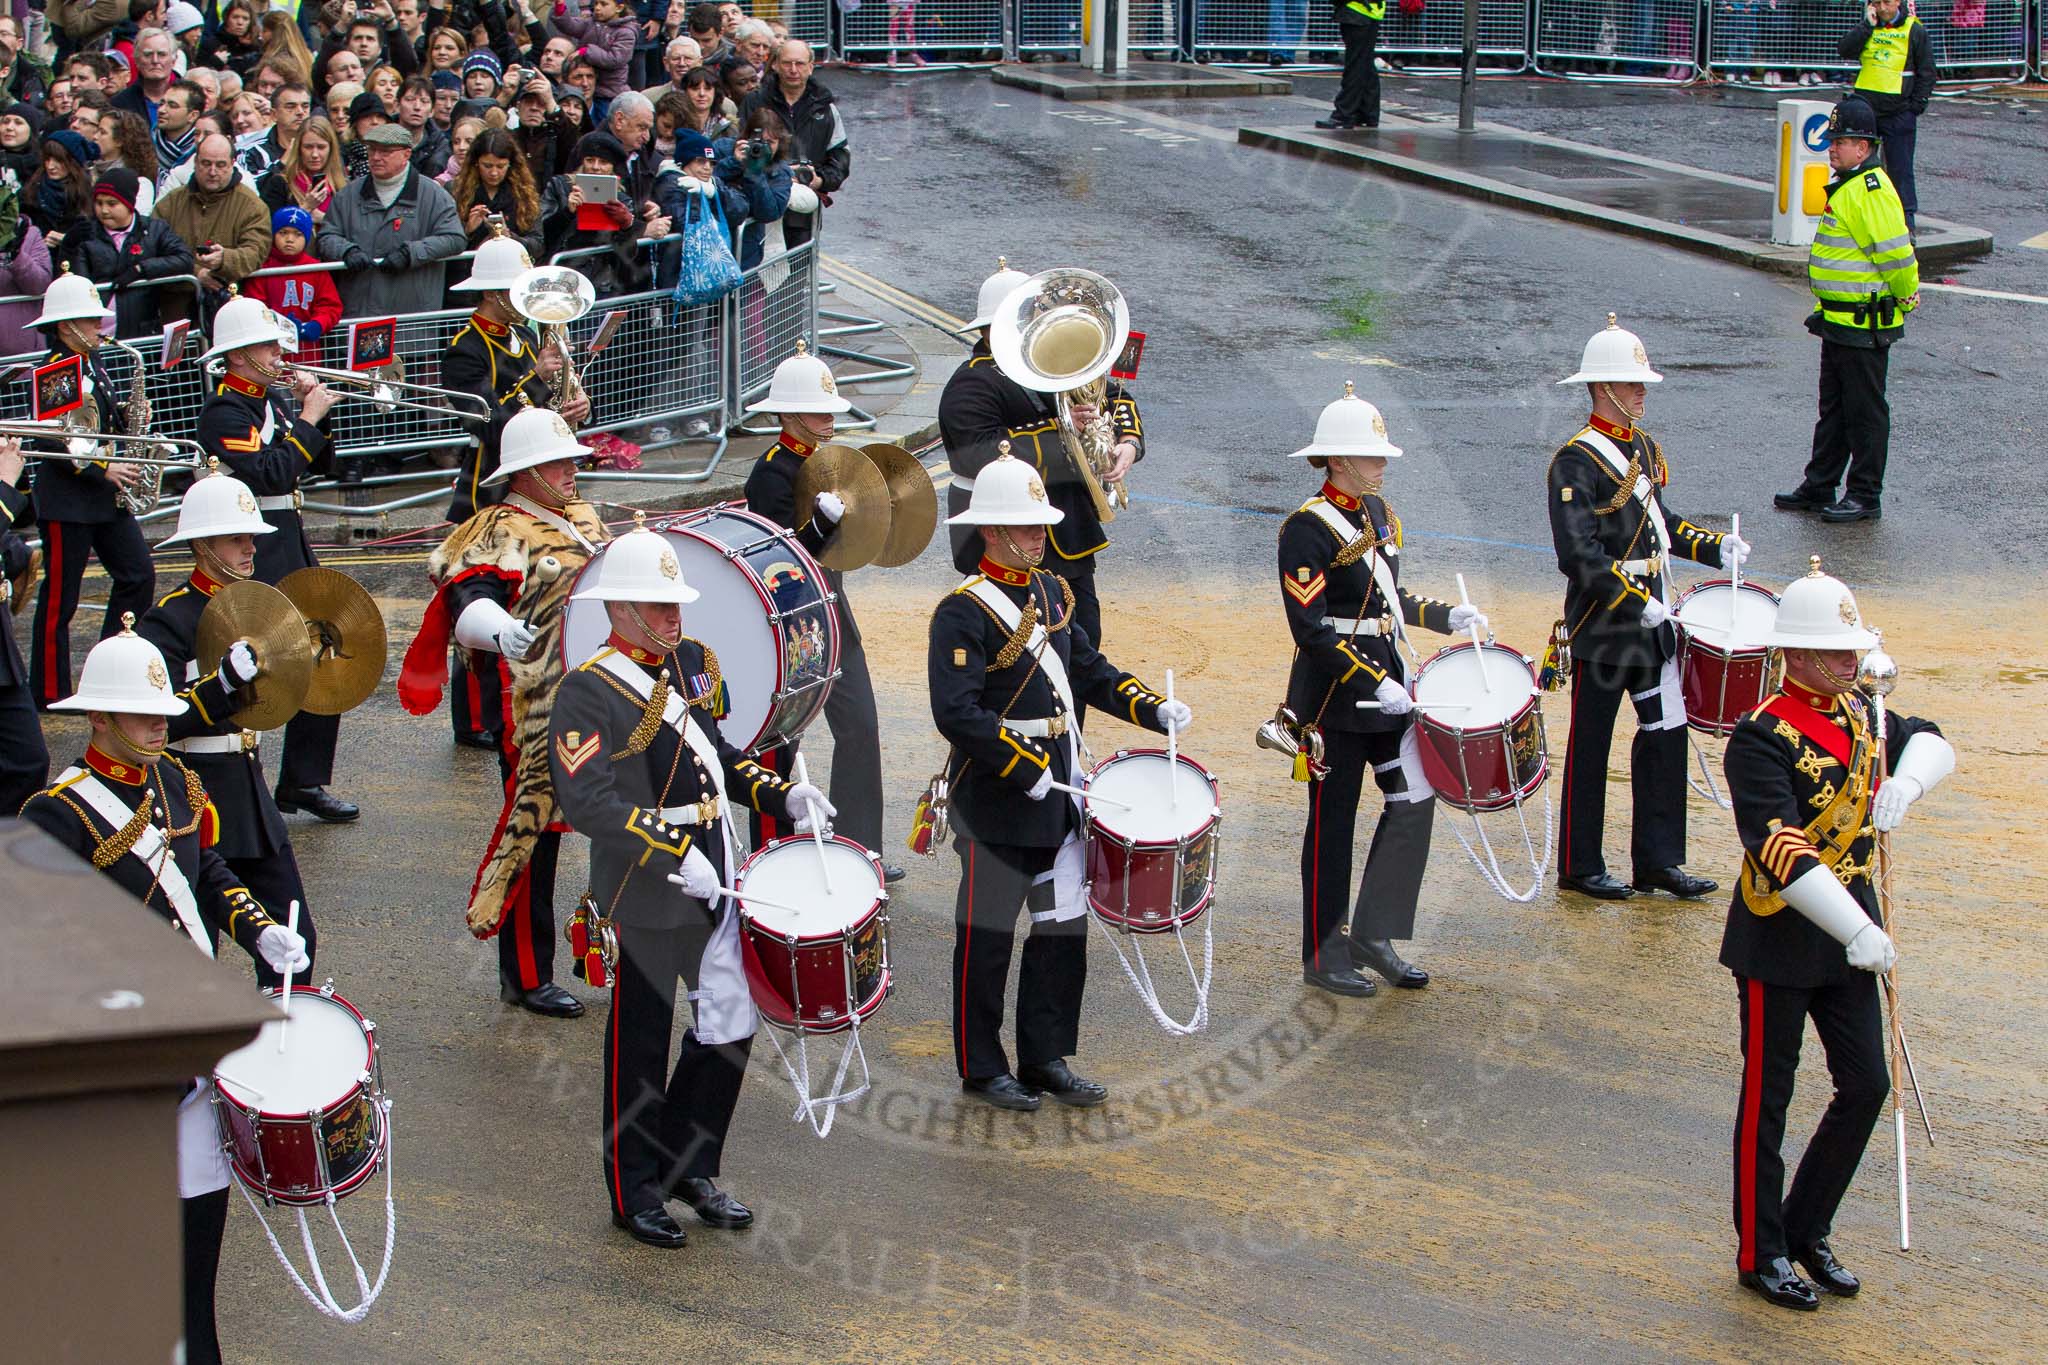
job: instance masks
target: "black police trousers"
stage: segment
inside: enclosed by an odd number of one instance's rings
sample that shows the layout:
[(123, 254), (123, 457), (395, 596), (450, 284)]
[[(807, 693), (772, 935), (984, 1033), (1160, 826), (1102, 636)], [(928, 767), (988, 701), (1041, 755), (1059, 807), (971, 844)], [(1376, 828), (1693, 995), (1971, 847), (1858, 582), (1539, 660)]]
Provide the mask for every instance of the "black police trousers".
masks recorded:
[(1888, 451), (1890, 417), (1886, 389), (1889, 347), (1861, 348), (1822, 338), (1818, 413), (1810, 457), (1799, 492), (1812, 500), (1831, 501), (1846, 468), (1848, 496), (1871, 505), (1880, 502)]

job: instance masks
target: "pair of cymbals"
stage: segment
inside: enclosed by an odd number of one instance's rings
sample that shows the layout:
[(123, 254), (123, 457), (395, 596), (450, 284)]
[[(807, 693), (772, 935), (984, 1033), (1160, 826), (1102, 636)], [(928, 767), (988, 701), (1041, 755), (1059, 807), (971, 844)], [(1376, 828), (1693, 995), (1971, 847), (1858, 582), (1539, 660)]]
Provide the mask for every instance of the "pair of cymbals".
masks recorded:
[(255, 699), (232, 716), (237, 725), (254, 730), (278, 729), (300, 711), (323, 715), (340, 715), (365, 701), (381, 680), (387, 656), (386, 632), (382, 616), (368, 592), (347, 575), (315, 566), (288, 574), (276, 588), (250, 579), (229, 584), (214, 593), (200, 619), (195, 644), (202, 666), (219, 659), (237, 641), (249, 642), (261, 672), (251, 687)]
[(863, 448), (829, 442), (817, 448), (804, 462), (795, 493), (803, 525), (809, 525), (818, 493), (830, 491), (845, 505), (836, 533), (819, 558), (827, 567), (844, 571), (872, 564), (891, 568), (912, 562), (926, 547), (937, 525), (936, 492), (924, 467), (903, 447), (879, 442)]

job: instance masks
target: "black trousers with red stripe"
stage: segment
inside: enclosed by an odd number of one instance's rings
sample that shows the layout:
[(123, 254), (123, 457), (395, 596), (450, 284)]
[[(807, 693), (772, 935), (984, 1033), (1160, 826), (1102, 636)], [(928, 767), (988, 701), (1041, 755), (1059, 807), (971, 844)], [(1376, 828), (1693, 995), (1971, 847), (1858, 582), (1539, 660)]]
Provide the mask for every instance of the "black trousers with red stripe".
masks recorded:
[[(1825, 1239), (1890, 1091), (1876, 977), (1859, 971), (1847, 982), (1815, 988), (1779, 986), (1737, 975), (1744, 1077), (1734, 1132), (1733, 1212), (1738, 1238), (1738, 1269), (1749, 1272)], [(1800, 1162), (1788, 1195), (1784, 1192), (1781, 1148), (1807, 1019), (1810, 1015), (1821, 1040), (1835, 1092)]]
[(452, 653), (450, 680), (450, 712), (453, 731), (457, 736), (474, 733), (500, 734), (505, 723), (505, 694), (502, 662), (484, 671), (471, 671), (465, 660), (465, 650), (457, 647)]
[(561, 833), (545, 831), (540, 834), (526, 868), (508, 890), (504, 914), (497, 936), (501, 984), (508, 989), (528, 991), (553, 981), (556, 937), (555, 892)]
[(1632, 803), (1631, 858), (1636, 879), (1686, 861), (1686, 794), (1687, 730), (1684, 725), (1650, 730), (1663, 716), (1658, 695), (1662, 665), (1624, 666), (1587, 659), (1573, 669), (1572, 712), (1565, 759), (1565, 803), (1560, 841), (1559, 876), (1592, 876), (1607, 870), (1602, 847), (1609, 764), (1615, 720), (1623, 699), (1637, 693), (1649, 694), (1635, 703), (1638, 725), (1630, 756)]
[(662, 1205), (682, 1179), (716, 1178), (750, 1052), (751, 1039), (719, 1045), (705, 1045), (687, 1030), (672, 1071), (668, 1067), (678, 981), (696, 988), (699, 965), (714, 926), (693, 906), (680, 929), (618, 928), (620, 959), (604, 1041), (603, 1166), (614, 1212), (626, 1216)]
[[(1052, 867), (1056, 849), (973, 842), (963, 836), (956, 842), (963, 869), (956, 900), (956, 941), (953, 959), (954, 1032), (956, 1064), (963, 1079), (985, 1080), (1011, 1071), (1000, 1035), (1017, 916), (1020, 910), (1049, 911), (1054, 902), (1052, 882), (1033, 882)], [(1075, 1054), (1087, 969), (1086, 915), (1064, 921), (1034, 921), (1023, 950), (1017, 993), (1016, 1026), (1018, 1061), (1023, 1066), (1043, 1065)]]
[(111, 577), (110, 593), (99, 638), (119, 633), (123, 612), (133, 612), (138, 619), (148, 611), (154, 600), (155, 572), (149, 546), (134, 516), (122, 515), (110, 521), (93, 523), (47, 522), (41, 526), (46, 570), (38, 594), (30, 662), (32, 692), (42, 708), (73, 693), (70, 659), (70, 626), (78, 605), (83, 575), (89, 557), (96, 555)]

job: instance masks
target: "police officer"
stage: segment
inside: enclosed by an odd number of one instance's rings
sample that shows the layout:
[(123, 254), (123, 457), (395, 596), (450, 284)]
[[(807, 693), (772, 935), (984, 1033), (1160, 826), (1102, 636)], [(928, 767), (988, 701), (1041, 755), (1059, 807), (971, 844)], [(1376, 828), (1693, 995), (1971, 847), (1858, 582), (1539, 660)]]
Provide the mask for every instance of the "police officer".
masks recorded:
[[(143, 476), (142, 467), (119, 458), (123, 443), (100, 448), (107, 458), (90, 464), (52, 457), (38, 462), (33, 489), (33, 504), (44, 548), (44, 576), (36, 608), (29, 665), (31, 690), (38, 706), (44, 709), (71, 690), (70, 629), (87, 560), (96, 553), (112, 579), (100, 638), (117, 633), (123, 614), (147, 611), (156, 581), (149, 546), (135, 516), (120, 505), (119, 492)], [(104, 329), (113, 323), (91, 280), (66, 271), (50, 285), (35, 324), (52, 343), (44, 365), (80, 356), (82, 391), (98, 413), (94, 430), (125, 434), (123, 390), (115, 388), (97, 355)]]
[[(1299, 721), (1325, 735), (1325, 773), (1309, 775), (1309, 815), (1301, 846), (1303, 972), (1306, 983), (1339, 995), (1370, 996), (1377, 988), (1361, 971), (1368, 967), (1399, 988), (1425, 987), (1429, 974), (1401, 959), (1392, 941), (1411, 937), (1430, 841), (1435, 793), (1422, 769), (1413, 723), (1406, 625), (1453, 633), (1487, 625), (1477, 608), (1415, 597), (1399, 585), (1403, 528), (1379, 490), (1387, 464), (1402, 452), (1389, 441), (1383, 416), (1346, 383), (1344, 396), (1323, 408), (1312, 443), (1292, 454), (1327, 472), (1323, 488), (1281, 526), (1278, 555), (1283, 607), (1296, 645), (1286, 705)], [(1341, 930), (1349, 890), (1357, 807), (1368, 767), (1385, 798), (1351, 917), (1348, 944)]]
[[(784, 818), (806, 810), (801, 829), (833, 812), (816, 787), (785, 785), (722, 739), (715, 720), (721, 681), (715, 654), (682, 632), (681, 608), (697, 599), (662, 535), (637, 528), (610, 544), (578, 598), (603, 601), (612, 624), (608, 643), (563, 679), (550, 720), (550, 752), (556, 796), (574, 828), (590, 839), (590, 893), (617, 933), (619, 960), (604, 1045), (602, 1161), (615, 1224), (648, 1245), (676, 1249), (686, 1238), (664, 1201), (682, 1199), (709, 1226), (738, 1229), (752, 1222), (751, 1211), (715, 1184), (757, 1020), (742, 962), (737, 911), (720, 889), (728, 884), (738, 853), (729, 813), (739, 803)], [(678, 980), (686, 982), (695, 1017), (671, 1073), (668, 1064)]]
[(1385, 0), (1333, 0), (1334, 15), (1345, 47), (1341, 79), (1332, 115), (1317, 121), (1315, 127), (1332, 130), (1379, 127), (1380, 115), (1380, 85), (1375, 52), (1379, 26), (1385, 16)]
[[(1734, 1135), (1734, 1212), (1740, 1282), (1778, 1306), (1814, 1310), (1818, 1291), (1849, 1297), (1861, 1287), (1828, 1245), (1832, 1221), (1889, 1091), (1876, 974), (1889, 974), (1895, 959), (1874, 880), (1876, 836), (1898, 827), (1911, 805), (1953, 771), (1955, 753), (1931, 722), (1889, 712), (1880, 746), (1867, 702), (1853, 690), (1860, 655), (1877, 644), (1846, 585), (1822, 573), (1816, 556), (1811, 573), (1786, 587), (1767, 643), (1780, 651), (1785, 676), (1774, 694), (1735, 727), (1726, 751), (1725, 771), (1744, 858), (1719, 957), (1736, 978), (1744, 1077)], [(1780, 1151), (1808, 1016), (1824, 1047), (1834, 1093), (1785, 1194)]]
[[(457, 526), (504, 495), (504, 487), (489, 478), (498, 463), (505, 426), (517, 412), (553, 405), (552, 382), (561, 372), (564, 359), (556, 348), (537, 346), (528, 334), (528, 321), (512, 306), (509, 289), (533, 261), (519, 240), (500, 234), (480, 244), (469, 277), (450, 291), (479, 294), (475, 313), (456, 333), (443, 359), (442, 380), (447, 387), (474, 394), (488, 405), (490, 418), (464, 457), (446, 517)], [(460, 650), (454, 657), (450, 710), (457, 743), (497, 750), (504, 709), (503, 680), (496, 668), (472, 675)], [(589, 417), (589, 396), (578, 393), (564, 406), (563, 416), (573, 424)]]
[[(1039, 569), (1052, 527), (1062, 519), (1035, 470), (1006, 453), (981, 470), (969, 508), (949, 520), (982, 528), (988, 545), (978, 571), (938, 603), (929, 635), (928, 674), (934, 723), (953, 748), (946, 765), (962, 872), (956, 903), (953, 1016), (956, 1063), (966, 1094), (1002, 1109), (1037, 1110), (1043, 1093), (1071, 1106), (1097, 1106), (1107, 1098), (1107, 1088), (1072, 1071), (1087, 965), (1080, 806), (1054, 783), (1077, 785), (1084, 773), (1075, 718), (1085, 704), (1151, 731), (1187, 730), (1193, 715), (1184, 702), (1165, 700), (1103, 658), (1078, 620), (1067, 580)], [(1000, 1039), (1006, 981), (1018, 909), (1031, 911), (1016, 1000), (1018, 1069), (1013, 1076)]]
[[(264, 778), (258, 734), (235, 725), (231, 714), (250, 699), (241, 692), (260, 678), (264, 665), (247, 640), (235, 642), (217, 661), (196, 658), (199, 622), (210, 600), (222, 587), (251, 577), (257, 539), (275, 531), (261, 516), (250, 488), (217, 470), (195, 482), (182, 499), (176, 531), (161, 544), (190, 544), (195, 562), (188, 579), (160, 600), (137, 624), (136, 633), (159, 649), (186, 710), (169, 721), (170, 745), (205, 785), (219, 819), (214, 849), (246, 888), (263, 904), (283, 908), (296, 900), (302, 905), (299, 927), (309, 960), (317, 952), (317, 931), (286, 827)], [(277, 987), (282, 979), (265, 964), (258, 964), (258, 981), (265, 989)]]
[(1864, 17), (1838, 44), (1841, 57), (1859, 62), (1854, 90), (1873, 107), (1882, 141), (1884, 165), (1899, 193), (1908, 230), (1914, 226), (1918, 206), (1914, 170), (1917, 118), (1925, 113), (1936, 87), (1938, 73), (1926, 26), (1907, 10), (1904, 0), (1872, 0), (1864, 6)]
[[(299, 479), (331, 468), (332, 448), (319, 424), (338, 398), (312, 376), (282, 365), (283, 350), (297, 345), (295, 327), (256, 299), (236, 297), (224, 305), (214, 321), (215, 344), (202, 359), (224, 358), (224, 372), (201, 410), (197, 437), (204, 451), (251, 488), (264, 519), (279, 533), (257, 541), (253, 578), (273, 586), (293, 571), (317, 563), (303, 528)], [(340, 718), (301, 711), (286, 724), (276, 802), (282, 812), (306, 811), (327, 822), (346, 823), (359, 818), (358, 806), (329, 793)], [(285, 400), (271, 392), (271, 386), (287, 384), (301, 407), (296, 419)]]
[[(953, 373), (941, 395), (938, 417), (953, 479), (948, 489), (949, 514), (965, 510), (980, 469), (997, 457), (1001, 442), (1008, 441), (1013, 457), (1035, 466), (1054, 506), (1064, 514), (1059, 531), (1050, 533), (1046, 569), (1065, 579), (1077, 602), (1078, 621), (1099, 646), (1103, 634), (1094, 557), (1108, 545), (1107, 533), (1060, 431), (1055, 394), (1030, 389), (1002, 370), (991, 354), (989, 332), (1003, 303), (1031, 278), (1008, 268), (1006, 258), (998, 258), (998, 270), (982, 283), (971, 329), (979, 331), (968, 360)], [(1113, 463), (1104, 483), (1117, 483), (1145, 453), (1142, 422), (1135, 399), (1116, 381), (1109, 382), (1106, 397), (1113, 434)], [(974, 526), (954, 525), (951, 534), (955, 567), (962, 573), (975, 573), (984, 549), (984, 538)], [(1077, 430), (1090, 424), (1098, 414), (1087, 405), (1076, 405), (1070, 414)]]
[[(1636, 424), (1644, 413), (1648, 384), (1661, 382), (1636, 334), (1620, 328), (1610, 313), (1608, 327), (1587, 341), (1579, 371), (1559, 384), (1587, 384), (1593, 404), (1587, 425), (1555, 453), (1549, 468), (1547, 496), (1556, 559), (1567, 580), (1564, 621), (1572, 662), (1572, 709), (1565, 764), (1565, 806), (1560, 841), (1560, 887), (1603, 899), (1624, 899), (1654, 889), (1694, 900), (1717, 889), (1716, 882), (1685, 872), (1687, 720), (1679, 677), (1669, 566), (1674, 555), (1719, 568), (1741, 563), (1750, 547), (1735, 535), (1710, 532), (1668, 511), (1662, 500), (1670, 469), (1658, 443)], [(1631, 882), (1620, 881), (1607, 872), (1601, 845), (1613, 723), (1624, 694), (1633, 702), (1639, 722), (1630, 757), (1633, 815)]]
[[(197, 776), (166, 755), (167, 719), (183, 715), (189, 704), (172, 693), (166, 664), (155, 647), (125, 628), (96, 645), (83, 663), (77, 692), (48, 709), (85, 713), (92, 737), (82, 757), (22, 808), (22, 817), (98, 868), (168, 925), (167, 941), (180, 936), (211, 958), (218, 934), (225, 932), (263, 968), (275, 973), (309, 966), (301, 937), (271, 918), (212, 847), (215, 815)], [(177, 1113), (178, 1191), (181, 1199), (184, 1355), (193, 1365), (218, 1365), (221, 1356), (215, 1317), (215, 1286), (228, 1202), (229, 1172), (213, 1117), (210, 1084), (200, 1080), (186, 1093)]]
[(25, 583), (34, 555), (14, 526), (28, 519), (28, 496), (16, 488), (25, 468), (19, 440), (0, 438), (0, 819), (9, 816), (48, 781), (48, 752), (41, 729), (27, 665), (16, 642), (13, 631), (16, 584)]
[[(1905, 316), (1918, 306), (1920, 281), (1916, 257), (1898, 194), (1878, 160), (1877, 119), (1868, 103), (1852, 94), (1833, 109), (1827, 130), (1829, 162), (1836, 176), (1827, 184), (1827, 210), (1819, 222), (1809, 255), (1808, 279), (1817, 304), (1805, 327), (1822, 340), (1818, 414), (1809, 461), (1798, 489), (1774, 496), (1775, 507), (1793, 511), (1817, 511), (1824, 522), (1841, 523), (1879, 519), (1890, 429), (1886, 384), (1889, 348), (1903, 336)], [(1834, 498), (1846, 470), (1846, 493)]]
[[(747, 411), (777, 415), (782, 423), (778, 440), (758, 459), (745, 484), (747, 509), (796, 532), (797, 541), (814, 556), (823, 552), (844, 513), (844, 501), (830, 489), (817, 494), (810, 508), (798, 508), (795, 488), (805, 459), (834, 435), (837, 415), (850, 411), (852, 405), (838, 394), (829, 366), (808, 352), (800, 339), (795, 354), (777, 366), (767, 395)], [(830, 787), (835, 805), (847, 811), (839, 832), (872, 851), (882, 848), (882, 774), (877, 710), (862, 641), (841, 571), (823, 568), (824, 577), (836, 595), (840, 632), (840, 673), (826, 699), (825, 718), (835, 743)], [(786, 778), (793, 770), (795, 744), (759, 755), (763, 765)], [(754, 844), (788, 832), (767, 812), (753, 823)], [(905, 876), (903, 868), (884, 862), (885, 879), (893, 884)]]
[(582, 1015), (583, 1003), (554, 981), (554, 894), (561, 833), (548, 756), (548, 724), (552, 700), (561, 678), (563, 610), (578, 573), (609, 537), (598, 513), (577, 494), (576, 467), (591, 449), (579, 443), (562, 415), (542, 407), (515, 413), (503, 431), (503, 457), (482, 483), (495, 499), (504, 484), (509, 490), (454, 529), (427, 561), (436, 592), (400, 673), (399, 695), (407, 711), (424, 715), (438, 703), (451, 640), (484, 664), (470, 676), (502, 676), (513, 697), (513, 723), (499, 754), (505, 801), (472, 887), (466, 920), (473, 935), (498, 938), (501, 999), (537, 1014), (568, 1019)]

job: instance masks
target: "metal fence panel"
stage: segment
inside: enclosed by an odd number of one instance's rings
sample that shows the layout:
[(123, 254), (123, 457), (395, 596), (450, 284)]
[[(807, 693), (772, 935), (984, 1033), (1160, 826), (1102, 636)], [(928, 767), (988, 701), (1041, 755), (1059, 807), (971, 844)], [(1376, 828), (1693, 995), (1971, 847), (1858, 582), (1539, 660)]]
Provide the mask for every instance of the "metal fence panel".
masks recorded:
[(735, 366), (731, 399), (736, 419), (739, 409), (767, 390), (775, 367), (795, 353), (799, 339), (816, 351), (815, 285), (817, 244), (814, 240), (746, 272), (738, 290), (726, 300)]
[[(723, 409), (727, 354), (723, 300), (677, 308), (667, 290), (601, 300), (588, 314), (569, 325), (573, 355), (579, 357), (581, 384), (592, 400), (592, 416), (581, 430), (594, 432), (672, 424), (697, 415), (716, 427)], [(624, 315), (605, 350), (596, 357), (584, 358), (584, 347), (612, 313)]]
[[(1086, 46), (1083, 18), (1083, 0), (1017, 0), (1016, 46), (1019, 53), (1051, 52), (1081, 55)], [(1180, 42), (1177, 0), (1133, 0), (1129, 5), (1129, 50), (1137, 53), (1178, 52)], [(1091, 15), (1100, 11), (1100, 0), (1089, 0)]]
[(848, 55), (886, 53), (902, 54), (943, 52), (956, 57), (968, 58), (987, 52), (999, 54), (1004, 45), (1003, 0), (871, 0), (851, 12), (840, 9), (840, 50)]
[[(1713, 0), (1709, 37), (1709, 63), (1715, 69), (1734, 76), (1816, 72), (1849, 81), (1859, 63), (1839, 55), (1838, 44), (1860, 18), (1856, 7), (1810, 0)], [(2027, 60), (2028, 0), (1926, 0), (1918, 5), (1918, 19), (1926, 26), (1936, 64), (1944, 78), (2023, 69)]]
[(817, 46), (824, 46), (829, 40), (831, 0), (754, 0), (749, 7), (750, 16), (769, 22), (780, 21), (787, 26), (791, 37), (808, 41)]
[(1699, 74), (1696, 26), (1698, 15), (1696, 0), (1537, 0), (1535, 14), (1535, 65), (1554, 75), (1687, 79)]
[[(1196, 56), (1252, 56), (1286, 65), (1305, 55), (1328, 57), (1342, 52), (1343, 45), (1332, 7), (1323, 0), (1194, 0), (1194, 47)], [(1463, 5), (1439, 1), (1415, 15), (1404, 14), (1391, 2), (1379, 30), (1377, 52), (1388, 57), (1462, 54), (1463, 46)], [(1529, 0), (1479, 0), (1479, 53), (1494, 70), (1505, 64), (1517, 70), (1527, 64)]]

